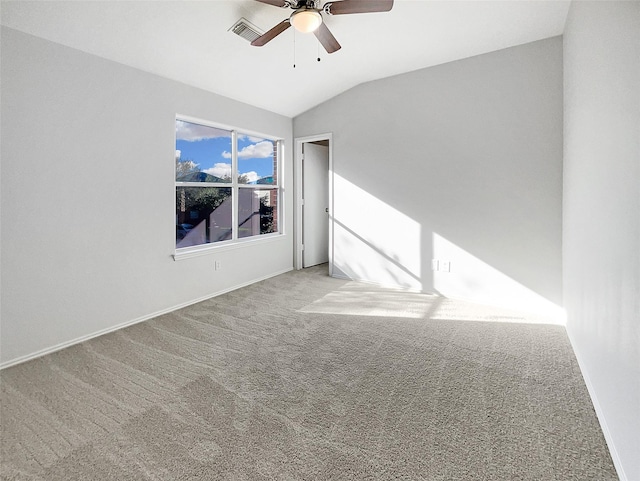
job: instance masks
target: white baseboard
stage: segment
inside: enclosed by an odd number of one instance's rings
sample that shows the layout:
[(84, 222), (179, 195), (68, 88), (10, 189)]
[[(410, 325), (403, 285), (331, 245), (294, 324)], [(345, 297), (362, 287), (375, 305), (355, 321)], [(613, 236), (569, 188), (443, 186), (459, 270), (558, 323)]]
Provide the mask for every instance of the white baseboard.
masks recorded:
[(600, 405), (593, 385), (590, 379), (581, 355), (575, 344), (574, 340), (568, 327), (566, 329), (569, 340), (575, 355), (589, 394), (593, 405), (612, 459), (613, 463), (618, 475), (620, 481), (629, 481), (626, 475), (620, 458), (618, 454), (610, 431), (607, 424), (605, 415)]
[(90, 334), (73, 339), (23, 356), (18, 357), (0, 364), (0, 370), (49, 354), (80, 343), (121, 329), (177, 310), (238, 289), (285, 273), (294, 269), (288, 268), (253, 280), (221, 290), (211, 294), (168, 308), (104, 329), (95, 332)]

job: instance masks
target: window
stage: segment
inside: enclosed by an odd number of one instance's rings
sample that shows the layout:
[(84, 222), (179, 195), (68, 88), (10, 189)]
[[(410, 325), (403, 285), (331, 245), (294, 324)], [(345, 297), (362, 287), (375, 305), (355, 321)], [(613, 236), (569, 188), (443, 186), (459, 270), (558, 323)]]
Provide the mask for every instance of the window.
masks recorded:
[(176, 124), (175, 182), (176, 188), (176, 249), (226, 242), (280, 232), (278, 210), (280, 204), (279, 167), (281, 141), (248, 134), (235, 130), (229, 130), (178, 118)]

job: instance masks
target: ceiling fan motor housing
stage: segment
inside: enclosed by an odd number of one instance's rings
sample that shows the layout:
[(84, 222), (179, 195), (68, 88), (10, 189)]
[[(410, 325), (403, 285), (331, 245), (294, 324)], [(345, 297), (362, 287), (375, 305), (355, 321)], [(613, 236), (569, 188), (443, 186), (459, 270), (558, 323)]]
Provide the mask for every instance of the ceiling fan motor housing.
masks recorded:
[(338, 51), (341, 47), (324, 22), (321, 13), (332, 15), (341, 15), (358, 13), (381, 12), (386, 12), (392, 9), (395, 0), (342, 0), (338, 2), (327, 1), (322, 8), (318, 8), (322, 0), (255, 0), (259, 2), (279, 7), (289, 7), (295, 10), (289, 18), (282, 21), (265, 33), (251, 42), (252, 46), (263, 46), (292, 26), (301, 32), (314, 34), (325, 49), (330, 54)]
[(296, 9), (304, 8), (309, 9), (316, 9), (316, 1), (314, 0), (298, 0)]

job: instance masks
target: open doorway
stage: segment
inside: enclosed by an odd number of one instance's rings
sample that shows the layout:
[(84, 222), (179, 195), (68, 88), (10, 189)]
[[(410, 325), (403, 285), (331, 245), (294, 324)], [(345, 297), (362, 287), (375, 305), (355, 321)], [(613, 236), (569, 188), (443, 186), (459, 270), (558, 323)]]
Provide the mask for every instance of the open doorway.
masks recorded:
[(294, 265), (296, 269), (327, 263), (330, 275), (332, 275), (333, 253), (332, 231), (333, 203), (332, 180), (332, 134), (320, 134), (320, 135), (296, 139), (295, 173), (296, 179), (296, 241)]

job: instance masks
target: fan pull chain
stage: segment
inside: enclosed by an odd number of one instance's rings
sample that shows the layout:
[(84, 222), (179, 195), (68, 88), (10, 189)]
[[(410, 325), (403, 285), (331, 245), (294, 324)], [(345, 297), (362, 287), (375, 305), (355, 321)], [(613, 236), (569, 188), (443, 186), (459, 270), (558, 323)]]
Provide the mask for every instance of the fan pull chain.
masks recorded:
[(293, 68), (296, 68), (296, 32), (294, 27), (293, 32)]
[(319, 62), (321, 61), (320, 54), (320, 43), (321, 42), (317, 41), (317, 61)]

